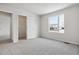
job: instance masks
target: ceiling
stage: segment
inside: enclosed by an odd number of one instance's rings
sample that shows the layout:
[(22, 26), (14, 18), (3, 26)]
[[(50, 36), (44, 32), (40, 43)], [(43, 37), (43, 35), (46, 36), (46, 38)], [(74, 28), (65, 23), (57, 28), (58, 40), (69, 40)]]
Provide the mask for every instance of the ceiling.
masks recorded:
[(22, 9), (27, 10), (38, 15), (42, 15), (45, 14), (59, 10), (70, 6), (74, 4), (75, 3), (4, 3), (4, 5), (6, 5), (18, 8)]

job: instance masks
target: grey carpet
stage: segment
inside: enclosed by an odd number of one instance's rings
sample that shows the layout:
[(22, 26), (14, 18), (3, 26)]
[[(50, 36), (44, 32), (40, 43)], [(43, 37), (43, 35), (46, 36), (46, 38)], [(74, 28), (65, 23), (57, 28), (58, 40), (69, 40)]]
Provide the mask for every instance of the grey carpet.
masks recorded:
[(24, 40), (19, 40), (19, 42), (17, 43), (10, 43), (12, 42), (4, 43), (0, 43), (0, 55), (78, 55), (79, 53), (79, 46), (78, 45), (70, 44), (66, 44), (62, 42), (52, 40), (41, 38), (34, 38), (36, 39)]

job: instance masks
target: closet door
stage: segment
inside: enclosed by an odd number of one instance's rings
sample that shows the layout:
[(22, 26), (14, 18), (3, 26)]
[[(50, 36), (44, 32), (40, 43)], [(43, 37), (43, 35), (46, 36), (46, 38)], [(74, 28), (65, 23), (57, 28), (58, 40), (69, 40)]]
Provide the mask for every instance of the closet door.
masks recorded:
[(19, 39), (26, 39), (26, 16), (19, 16), (19, 29), (18, 27), (19, 31)]

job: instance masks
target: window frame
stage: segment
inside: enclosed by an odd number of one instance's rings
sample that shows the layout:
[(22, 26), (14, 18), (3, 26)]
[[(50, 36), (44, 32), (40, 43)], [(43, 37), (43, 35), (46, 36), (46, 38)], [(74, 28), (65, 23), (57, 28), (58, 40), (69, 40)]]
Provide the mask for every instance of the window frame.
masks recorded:
[[(48, 17), (48, 32), (51, 32), (60, 33), (64, 33), (65, 31), (64, 32), (60, 32), (59, 29), (60, 31), (59, 26), (59, 20), (60, 22), (59, 16), (63, 14), (64, 15), (63, 13), (61, 14), (50, 16)], [(49, 18), (50, 17), (55, 17), (53, 16), (58, 16), (58, 31), (56, 31), (52, 30), (52, 31), (50, 29)]]

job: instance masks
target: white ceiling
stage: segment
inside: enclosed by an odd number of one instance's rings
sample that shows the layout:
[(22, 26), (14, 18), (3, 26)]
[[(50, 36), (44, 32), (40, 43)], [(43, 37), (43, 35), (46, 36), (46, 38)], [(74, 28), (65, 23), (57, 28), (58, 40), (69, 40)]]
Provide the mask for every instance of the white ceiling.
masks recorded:
[(65, 8), (70, 6), (74, 4), (72, 3), (7, 3), (9, 4), (5, 3), (7, 4), (4, 3), (4, 5), (12, 6), (18, 8), (30, 11), (30, 12), (40, 15), (46, 14), (52, 12)]

